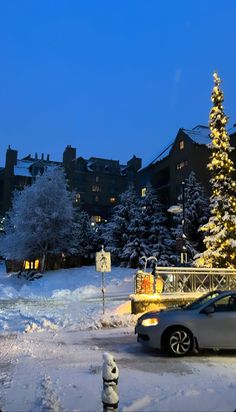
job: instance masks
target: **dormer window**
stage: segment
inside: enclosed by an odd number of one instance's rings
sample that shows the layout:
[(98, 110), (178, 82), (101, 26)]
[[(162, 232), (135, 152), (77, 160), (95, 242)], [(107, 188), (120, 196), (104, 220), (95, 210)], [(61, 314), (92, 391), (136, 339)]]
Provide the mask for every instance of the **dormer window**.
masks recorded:
[(185, 144), (184, 140), (180, 140), (179, 143), (179, 150), (183, 150), (184, 148), (184, 144)]

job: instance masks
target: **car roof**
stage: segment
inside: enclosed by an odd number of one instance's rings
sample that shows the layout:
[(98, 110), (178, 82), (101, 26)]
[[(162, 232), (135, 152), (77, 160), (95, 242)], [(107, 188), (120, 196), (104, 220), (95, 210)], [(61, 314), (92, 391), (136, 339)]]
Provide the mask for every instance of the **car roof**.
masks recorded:
[(222, 291), (218, 290), (220, 291), (217, 290), (216, 292), (220, 292), (221, 296), (223, 293), (223, 295), (232, 294), (236, 294), (236, 290), (226, 290)]

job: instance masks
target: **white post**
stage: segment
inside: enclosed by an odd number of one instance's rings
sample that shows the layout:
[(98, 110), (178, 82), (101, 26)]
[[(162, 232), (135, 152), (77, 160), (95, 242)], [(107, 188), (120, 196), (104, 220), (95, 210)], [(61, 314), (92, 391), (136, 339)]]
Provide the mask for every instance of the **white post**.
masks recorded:
[(118, 394), (118, 388), (119, 370), (117, 366), (114, 358), (112, 354), (108, 353), (103, 353), (103, 367), (102, 371), (103, 381), (102, 400), (103, 406), (103, 412), (118, 412), (119, 397)]
[(102, 290), (101, 288), (102, 293), (103, 307), (103, 316), (105, 313), (105, 275), (103, 271), (102, 274)]

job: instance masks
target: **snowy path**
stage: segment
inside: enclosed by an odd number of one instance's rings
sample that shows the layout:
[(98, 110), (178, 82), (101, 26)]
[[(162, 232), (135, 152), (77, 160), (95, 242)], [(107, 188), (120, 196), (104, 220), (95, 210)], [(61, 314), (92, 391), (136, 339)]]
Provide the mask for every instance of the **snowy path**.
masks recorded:
[(235, 354), (223, 353), (219, 354), (207, 353), (182, 359), (172, 359), (154, 351), (145, 350), (137, 343), (131, 327), (117, 330), (104, 330), (71, 332), (61, 331), (57, 333), (53, 332), (46, 332), (30, 334), (22, 334), (17, 337), (8, 336), (0, 340), (0, 349), (1, 353), (10, 345), (11, 360), (13, 364), (11, 384), (2, 389), (1, 407), (4, 412), (21, 411), (27, 412), (34, 411), (102, 411), (100, 398), (102, 383), (101, 373), (102, 355), (103, 351), (110, 351), (114, 354), (120, 369), (120, 411), (128, 411), (234, 411), (236, 406), (236, 359)]
[(140, 411), (193, 412), (208, 411), (233, 412), (236, 408), (236, 360), (235, 353), (207, 353), (182, 359), (173, 359), (156, 352), (143, 349), (136, 341), (131, 325), (134, 320), (131, 315), (117, 315), (113, 311), (129, 293), (133, 293), (133, 270), (116, 268), (106, 278), (107, 293), (106, 316), (102, 316), (100, 275), (91, 267), (77, 269), (48, 272), (44, 277), (33, 282), (29, 282), (9, 276), (0, 268), (0, 409), (4, 412), (43, 412), (69, 411), (92, 412), (102, 411), (101, 398), (102, 379), (101, 375), (102, 355), (105, 350), (114, 354), (120, 369), (120, 381), (119, 385), (120, 399), (119, 411)]

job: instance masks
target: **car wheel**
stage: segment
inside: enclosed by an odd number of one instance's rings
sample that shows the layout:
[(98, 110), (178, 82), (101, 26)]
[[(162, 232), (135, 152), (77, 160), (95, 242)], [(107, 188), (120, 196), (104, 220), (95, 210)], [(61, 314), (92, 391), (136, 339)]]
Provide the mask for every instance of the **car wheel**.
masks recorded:
[(166, 344), (168, 352), (173, 356), (182, 356), (186, 355), (192, 351), (193, 345), (193, 339), (191, 333), (187, 329), (181, 328), (176, 328), (169, 333), (167, 337)]

